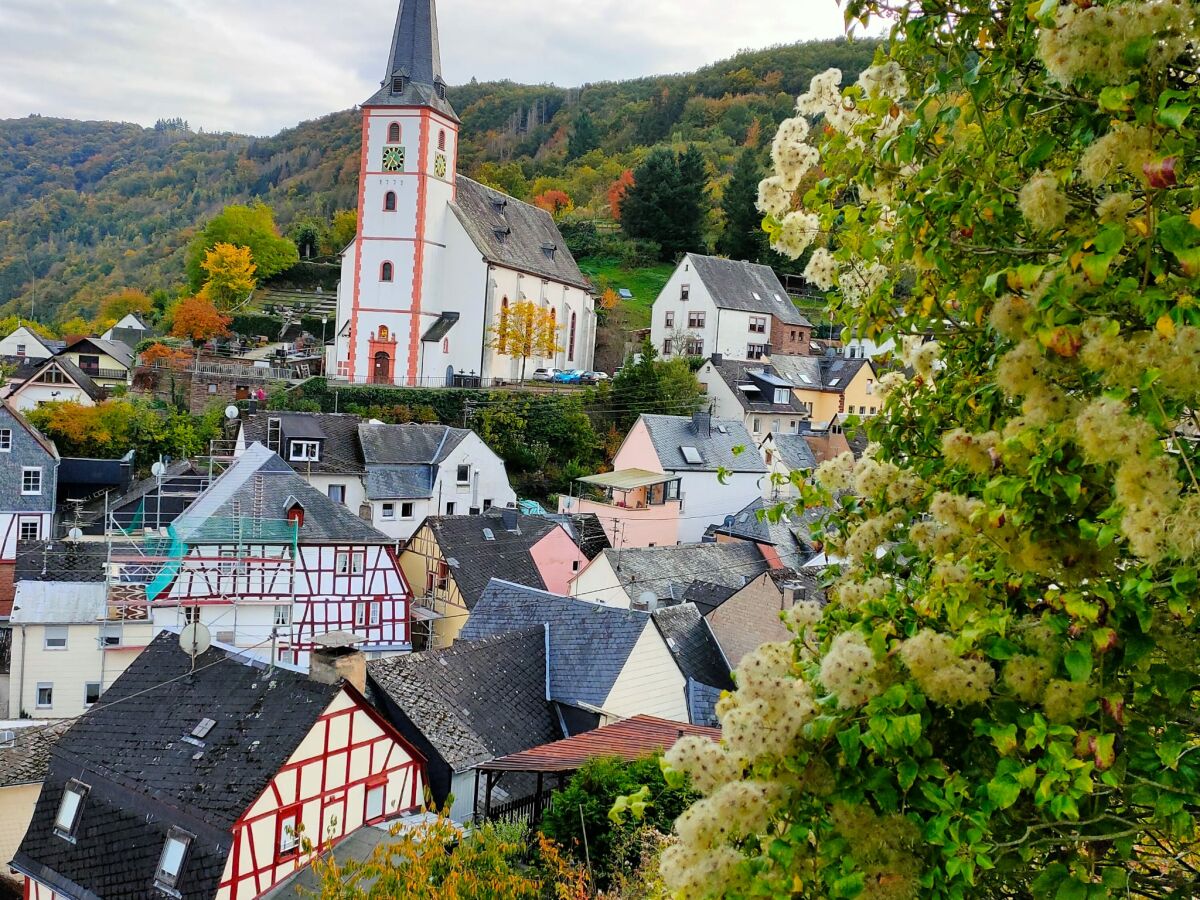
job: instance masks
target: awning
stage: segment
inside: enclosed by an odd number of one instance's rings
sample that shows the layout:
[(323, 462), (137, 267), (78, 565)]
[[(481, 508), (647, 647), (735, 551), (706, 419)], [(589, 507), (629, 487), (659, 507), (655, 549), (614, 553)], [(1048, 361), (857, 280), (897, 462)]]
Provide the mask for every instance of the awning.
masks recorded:
[(424, 334), (421, 339), (422, 342), (436, 342), (441, 340), (459, 320), (460, 314), (457, 312), (443, 312)]
[(651, 472), (643, 469), (631, 468), (583, 477), (576, 480), (584, 483), (621, 490), (628, 490), (676, 480), (677, 476), (668, 474)]

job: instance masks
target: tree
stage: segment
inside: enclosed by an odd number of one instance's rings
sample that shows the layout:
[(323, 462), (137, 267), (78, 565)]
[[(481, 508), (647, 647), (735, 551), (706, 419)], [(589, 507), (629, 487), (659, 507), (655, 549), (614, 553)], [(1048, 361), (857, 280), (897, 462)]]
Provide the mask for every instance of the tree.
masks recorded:
[(328, 243), (325, 224), (321, 221), (311, 216), (306, 216), (293, 221), (288, 230), (287, 236), (296, 246), (300, 258), (307, 259), (323, 253), (322, 248)]
[(587, 110), (582, 110), (576, 115), (568, 143), (567, 158), (568, 162), (576, 160), (600, 146), (599, 130)]
[(756, 208), (759, 184), (763, 175), (757, 152), (752, 149), (744, 149), (738, 157), (721, 203), (726, 225), (716, 244), (717, 252), (731, 259), (759, 261), (767, 247), (767, 239), (762, 227), (762, 215)]
[(496, 322), (489, 332), (488, 346), (502, 354), (521, 358), (521, 380), (524, 380), (527, 361), (531, 357), (550, 358), (563, 349), (559, 342), (560, 327), (551, 309), (527, 300), (522, 300), (498, 313)]
[(128, 288), (103, 298), (100, 303), (95, 324), (96, 329), (101, 332), (106, 331), (126, 316), (132, 313), (147, 318), (153, 311), (153, 304), (151, 299), (144, 291)]
[(329, 255), (339, 254), (353, 241), (357, 234), (357, 210), (343, 210), (334, 215), (329, 231), (328, 244), (324, 251)]
[(562, 190), (550, 189), (534, 197), (532, 202), (536, 206), (548, 212), (556, 218), (563, 213), (569, 211), (572, 207), (571, 197)]
[(620, 204), (621, 226), (630, 237), (655, 241), (661, 246), (661, 259), (672, 260), (682, 253), (692, 251), (703, 251), (702, 228), (707, 207), (706, 182), (703, 159), (696, 148), (692, 145), (684, 153), (676, 155), (665, 147), (652, 151), (633, 173), (633, 184), (626, 192)]
[(51, 339), (55, 337), (55, 330), (48, 326), (32, 320), (15, 315), (9, 315), (0, 320), (0, 335), (9, 335), (19, 327), (24, 326), (39, 336)]
[(59, 324), (58, 329), (59, 334), (65, 339), (70, 339), (71, 337), (86, 336), (91, 334), (93, 330), (93, 324), (79, 315), (74, 315)]
[(171, 336), (190, 340), (197, 349), (205, 342), (214, 338), (228, 336), (231, 317), (220, 312), (211, 301), (203, 297), (193, 297), (182, 300), (175, 308), (172, 319)]
[(617, 180), (612, 183), (606, 193), (610, 213), (614, 221), (622, 222), (622, 205), (629, 190), (634, 185), (634, 175), (632, 170), (625, 169)]
[(229, 310), (244, 302), (256, 286), (255, 266), (250, 248), (219, 242), (207, 251), (202, 265), (207, 277), (199, 295), (210, 301), (218, 310)]
[[(1197, 3), (846, 0), (847, 21), (895, 23), (887, 51), (847, 89), (835, 70), (817, 75), (773, 140), (774, 172), (760, 185), (759, 202), (775, 247), (795, 259), (821, 238), (805, 270), (850, 334), (900, 343), (897, 365), (876, 384), (884, 405), (866, 429), (874, 445), (858, 462), (849, 454), (823, 463), (800, 505), (830, 507), (820, 532), (831, 558), (830, 603), (798, 602), (787, 615), (795, 640), (765, 645), (741, 663), (737, 691), (719, 701), (723, 746), (685, 738), (666, 754), (670, 777), (687, 772), (705, 796), (676, 823), (681, 843), (664, 851), (661, 871), (672, 889), (689, 897), (1180, 898), (1193, 895), (1200, 863), (1196, 823), (1200, 812), (1198, 607), (1200, 538), (1200, 449), (1193, 440), (1200, 389), (1200, 234), (1196, 66)], [(821, 180), (797, 190), (818, 164)]]
[(204, 284), (206, 274), (204, 265), (208, 252), (219, 243), (248, 247), (259, 278), (266, 279), (291, 267), (299, 261), (298, 251), (292, 241), (280, 235), (271, 208), (260, 202), (249, 205), (230, 205), (208, 222), (189, 244), (186, 254), (186, 266), (190, 289), (198, 292)]

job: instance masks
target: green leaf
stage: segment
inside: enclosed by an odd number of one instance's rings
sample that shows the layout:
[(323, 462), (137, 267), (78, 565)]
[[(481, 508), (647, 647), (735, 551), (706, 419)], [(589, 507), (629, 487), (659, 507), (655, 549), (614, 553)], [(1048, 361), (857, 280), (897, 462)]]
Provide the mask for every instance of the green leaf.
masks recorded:
[(898, 763), (896, 768), (897, 772), (897, 780), (901, 788), (906, 791), (909, 790), (915, 781), (919, 770), (918, 764), (910, 758), (904, 758)]
[(1021, 165), (1027, 168), (1035, 168), (1052, 155), (1057, 145), (1057, 141), (1053, 135), (1046, 135), (1035, 145), (1022, 156)]
[(1099, 104), (1101, 109), (1110, 112), (1121, 112), (1130, 110), (1130, 102), (1137, 97), (1140, 86), (1137, 81), (1124, 85), (1106, 87), (1099, 94)]
[(1159, 124), (1180, 131), (1185, 121), (1194, 108), (1192, 104), (1170, 104), (1157, 112), (1156, 120)]
[(1065, 655), (1063, 661), (1071, 680), (1075, 682), (1086, 682), (1091, 675), (1093, 662), (1090, 649), (1086, 644), (1076, 643)]
[(1012, 752), (1017, 746), (1017, 727), (1015, 723), (1010, 723), (1004, 727), (992, 726), (990, 734), (997, 751), (1003, 756)]
[(837, 739), (842, 748), (846, 763), (850, 766), (855, 766), (861, 757), (862, 747), (858, 726), (841, 730), (837, 734)]
[(1153, 33), (1139, 38), (1126, 44), (1122, 54), (1125, 64), (1131, 68), (1139, 68), (1146, 63), (1149, 53), (1155, 42), (1156, 37)]
[(1015, 804), (1021, 792), (1021, 788), (1014, 780), (1006, 779), (993, 779), (989, 781), (986, 788), (989, 799), (1000, 809), (1006, 809)]
[[(893, 721), (893, 734), (895, 738), (894, 746), (910, 746), (916, 743), (921, 737), (922, 726), (920, 714), (912, 714), (896, 717)], [(889, 744), (893, 742), (889, 738)]]

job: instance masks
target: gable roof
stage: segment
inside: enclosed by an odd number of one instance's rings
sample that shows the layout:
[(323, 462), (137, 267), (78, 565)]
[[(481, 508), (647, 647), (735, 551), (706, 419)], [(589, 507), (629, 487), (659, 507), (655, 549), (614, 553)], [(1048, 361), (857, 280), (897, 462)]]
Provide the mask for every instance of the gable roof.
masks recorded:
[[(725, 535), (745, 541), (751, 541), (774, 546), (781, 557), (797, 553), (796, 531), (802, 525), (794, 520), (787, 510), (777, 520), (773, 520), (770, 513), (774, 505), (758, 497), (734, 514), (726, 517), (723, 522), (709, 526), (707, 533)], [(785, 558), (784, 563), (789, 565), (793, 562)]]
[(192, 544), (220, 542), (212, 535), (222, 530), (219, 526), (205, 526), (213, 519), (258, 519), (268, 526), (285, 521), (292, 504), (299, 503), (304, 509), (303, 525), (298, 529), (298, 543), (303, 544), (390, 544), (394, 541), (306, 482), (284, 460), (261, 444), (254, 443), (179, 516), (174, 526), (181, 539)]
[(425, 464), (432, 465), (444, 461), (457, 446), (473, 432), (438, 424), (422, 424), (412, 423), (391, 425), (377, 422), (359, 422), (357, 429), (363, 459), (367, 466)]
[(603, 523), (596, 513), (548, 513), (545, 517), (562, 525), (572, 539), (589, 561), (606, 549), (610, 548), (611, 544)]
[[(166, 631), (155, 638), (106, 691), (103, 701), (74, 723), (53, 749), (50, 769), (29, 828), (13, 863), (19, 870), (69, 896), (98, 897), (149, 894), (167, 830), (177, 824), (196, 835), (185, 867), (186, 897), (214, 897), (231, 845), (230, 828), (273, 779), (341, 689), (276, 666), (268, 679), (263, 663), (213, 648), (196, 658), (194, 672), (190, 656), (179, 649), (177, 636)], [(53, 823), (68, 777), (90, 785), (73, 844), (53, 835)], [(185, 740), (204, 718), (215, 722), (204, 737)]]
[(494, 579), (484, 591), (461, 632), (460, 640), (477, 640), (503, 633), (544, 625), (548, 626), (550, 695), (555, 700), (572, 705), (602, 706), (641, 636), (651, 621), (648, 613), (598, 604)]
[[(768, 469), (759, 454), (754, 451), (755, 443), (742, 422), (730, 419), (714, 419), (700, 413), (692, 417), (643, 414), (638, 418), (645, 426), (661, 465), (668, 471), (715, 471), (722, 467), (733, 472), (767, 473)], [(699, 464), (688, 464), (681, 449), (685, 446), (694, 447), (703, 461)], [(740, 452), (733, 452), (738, 447), (743, 448)]]
[(7, 400), (0, 400), (0, 406), (14, 421), (30, 435), (52, 459), (61, 459), (54, 442), (48, 438), (35, 427)]
[(783, 323), (811, 327), (811, 323), (797, 308), (771, 268), (760, 264), (692, 253), (687, 253), (686, 258), (707, 288), (717, 307), (777, 316)]
[(729, 667), (711, 630), (694, 603), (685, 603), (659, 608), (652, 613), (652, 618), (685, 678), (690, 682), (695, 682), (724, 690), (734, 690), (734, 685)]
[[(450, 206), (478, 250), (489, 262), (577, 287), (590, 292), (591, 286), (580, 270), (550, 213), (458, 174), (456, 180), (456, 196)], [(513, 303), (522, 298), (512, 297)]]
[[(493, 578), (538, 589), (547, 587), (529, 551), (545, 536), (559, 527), (558, 523), (543, 517), (515, 515), (514, 531), (504, 526), (504, 511), (490, 510), (480, 515), (426, 517), (425, 523), (437, 544), (468, 609), (473, 609)], [(491, 533), (491, 540), (486, 537), (485, 530)]]
[(671, 546), (605, 550), (604, 555), (628, 595), (633, 598), (645, 591), (653, 591), (659, 600), (672, 600), (695, 580), (737, 589), (770, 567), (755, 543), (745, 542), (711, 543), (706, 542)]
[[(806, 413), (807, 407), (794, 395), (790, 383), (775, 373), (772, 367), (761, 362), (726, 360), (718, 361), (713, 359), (708, 362), (729, 388), (737, 401), (745, 411), (753, 413), (780, 413), (798, 415)], [(775, 388), (785, 390), (787, 399), (782, 403), (775, 402)]]
[(115, 340), (108, 340), (97, 337), (83, 337), (72, 342), (65, 348), (64, 353), (79, 352), (80, 345), (89, 344), (96, 350), (111, 357), (127, 369), (133, 368), (135, 354), (132, 349), (122, 342)]
[(21, 324), (5, 337), (11, 337), (19, 332), (24, 332), (31, 340), (39, 345), (52, 355), (56, 354), (61, 348), (61, 346), (56, 346), (60, 342), (47, 339), (38, 334), (27, 325)]
[(51, 368), (57, 368), (72, 383), (86, 394), (93, 402), (99, 402), (108, 397), (106, 393), (90, 376), (85, 373), (73, 362), (65, 356), (54, 356), (43, 361), (29, 373), (28, 377), (7, 395), (11, 397), (18, 393), (26, 386), (36, 382), (43, 373)]
[(462, 771), (487, 760), (562, 737), (551, 702), (546, 698), (546, 639), (542, 626), (472, 641), (456, 640), (451, 647), (370, 661), (367, 672), (375, 685), (385, 692), (453, 770)]
[(803, 434), (773, 433), (768, 435), (777, 454), (790, 470), (810, 471), (816, 468), (818, 463), (810, 445)]
[[(256, 442), (268, 446), (269, 427), (272, 419), (280, 420), (281, 441), (296, 438), (321, 440), (322, 444), (319, 461), (298, 463), (296, 467), (307, 473), (361, 475), (364, 471), (363, 457), (358, 442), (358, 429), (362, 422), (361, 417), (353, 414), (336, 413), (269, 412), (249, 416), (241, 422), (241, 433), (246, 445)], [(286, 459), (286, 447), (270, 448)]]

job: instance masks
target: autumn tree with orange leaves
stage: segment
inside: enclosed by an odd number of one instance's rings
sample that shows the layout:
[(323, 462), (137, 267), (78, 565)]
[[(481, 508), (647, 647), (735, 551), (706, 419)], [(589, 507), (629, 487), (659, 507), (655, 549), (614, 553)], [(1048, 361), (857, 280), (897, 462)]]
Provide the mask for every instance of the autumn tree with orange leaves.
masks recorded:
[(217, 337), (227, 336), (229, 332), (228, 327), (232, 321), (231, 317), (220, 312), (212, 302), (204, 297), (198, 296), (185, 299), (180, 302), (174, 313), (171, 335), (175, 337), (189, 340), (197, 348), (207, 341)]
[(607, 198), (612, 218), (619, 223), (621, 219), (621, 206), (629, 190), (634, 184), (634, 178), (632, 170), (626, 169), (610, 187), (607, 192)]

